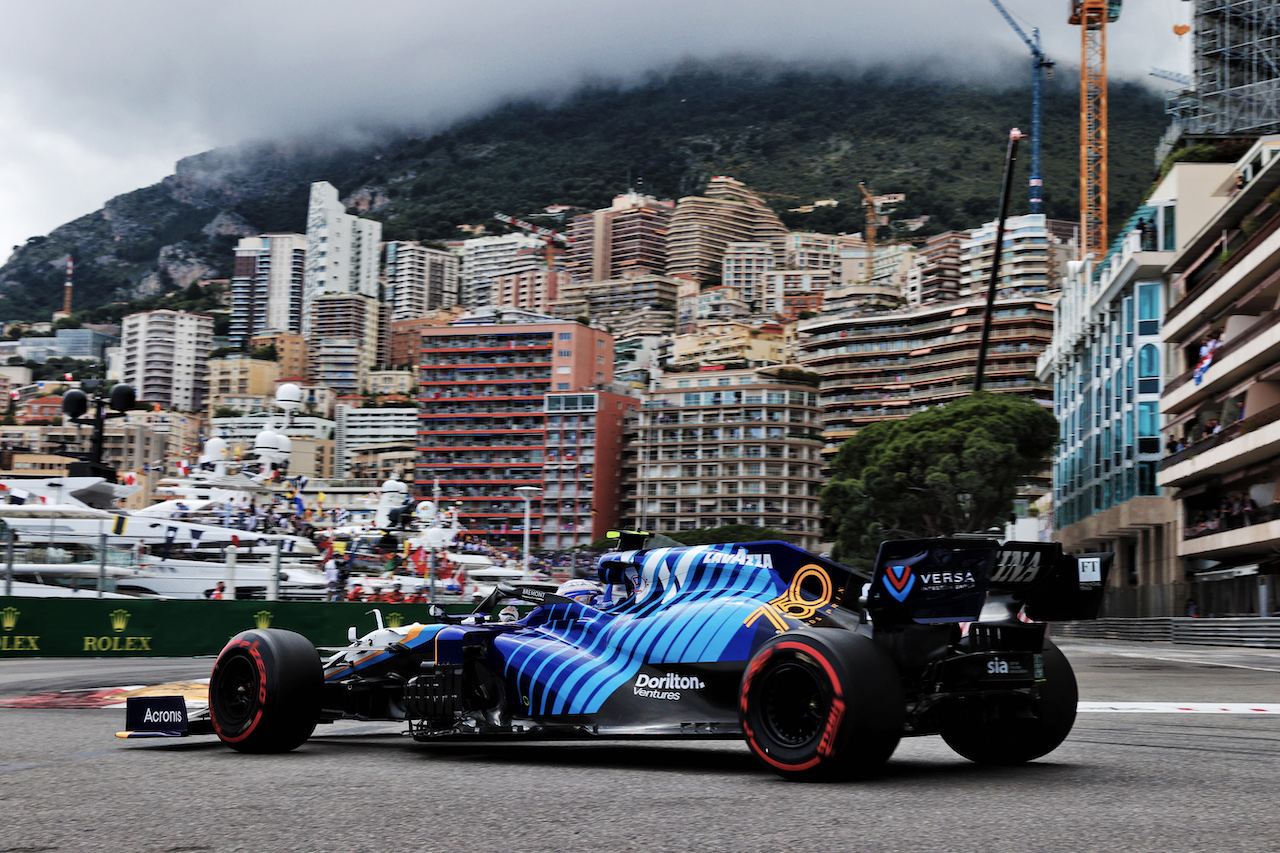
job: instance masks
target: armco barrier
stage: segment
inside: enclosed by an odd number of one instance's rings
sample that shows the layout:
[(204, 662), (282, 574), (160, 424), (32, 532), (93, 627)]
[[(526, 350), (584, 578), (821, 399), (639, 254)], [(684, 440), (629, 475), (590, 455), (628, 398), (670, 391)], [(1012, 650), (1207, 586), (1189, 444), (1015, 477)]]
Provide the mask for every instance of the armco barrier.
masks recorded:
[(1054, 624), (1050, 631), (1053, 636), (1152, 642), (1168, 642), (1184, 644), (1270, 648), (1280, 648), (1280, 617), (1231, 617), (1215, 618), (1165, 617), (1161, 618), (1106, 618), (1097, 620)]
[[(375, 617), (368, 612), (376, 607), (381, 610), (386, 625), (394, 627), (416, 621), (433, 622), (427, 604), (349, 603), (266, 601), (179, 601), (0, 597), (0, 660), (12, 657), (184, 657), (217, 654), (231, 637), (245, 629), (271, 627), (287, 628), (301, 633), (318, 646), (347, 646), (348, 627), (354, 626), (361, 635), (376, 628)], [(469, 605), (451, 605), (445, 609), (453, 613), (471, 611)]]

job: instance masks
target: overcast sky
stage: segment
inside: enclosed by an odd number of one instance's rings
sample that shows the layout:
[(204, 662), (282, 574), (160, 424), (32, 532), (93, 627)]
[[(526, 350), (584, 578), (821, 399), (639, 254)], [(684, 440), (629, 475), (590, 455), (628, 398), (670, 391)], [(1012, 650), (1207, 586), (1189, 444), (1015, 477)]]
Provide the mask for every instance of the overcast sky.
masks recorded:
[[(387, 0), (370, 4), (340, 0), (221, 0), (217, 3), (165, 0), (0, 0), (0, 260), (17, 244), (100, 207), (110, 197), (162, 180), (180, 157), (245, 140), (391, 124), (438, 127), (506, 97), (561, 92), (587, 77), (629, 78), (689, 58), (760, 56), (785, 61), (818, 60), (860, 63), (898, 63), (936, 74), (994, 75), (1008, 57), (1024, 58), (1027, 49), (988, 0), (541, 0)], [(1173, 24), (1187, 22), (1190, 4), (1181, 0), (1127, 0), (1121, 19), (1108, 30), (1108, 67), (1112, 78), (1142, 79), (1153, 66), (1186, 73), (1188, 49), (1172, 32)], [(1045, 53), (1074, 72), (1080, 58), (1080, 29), (1066, 24), (1065, 1), (1002, 0), (1027, 33), (1039, 26)]]

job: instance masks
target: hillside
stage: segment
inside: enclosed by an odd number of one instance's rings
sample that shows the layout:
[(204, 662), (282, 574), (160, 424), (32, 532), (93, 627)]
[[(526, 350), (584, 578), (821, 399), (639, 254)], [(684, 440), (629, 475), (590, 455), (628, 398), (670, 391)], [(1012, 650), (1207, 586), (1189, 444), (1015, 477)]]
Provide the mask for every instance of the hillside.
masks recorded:
[[(229, 273), (237, 237), (264, 231), (303, 231), (309, 182), (325, 179), (337, 186), (351, 209), (384, 222), (384, 238), (434, 240), (463, 236), (458, 225), (485, 223), (493, 211), (529, 216), (554, 203), (589, 209), (602, 206), (629, 184), (660, 198), (696, 193), (711, 174), (732, 174), (765, 194), (793, 228), (833, 232), (862, 230), (859, 180), (878, 194), (906, 193), (894, 216), (932, 215), (929, 231), (973, 226), (995, 216), (1007, 130), (1029, 127), (1029, 96), (1024, 87), (982, 89), (863, 74), (738, 72), (692, 67), (633, 88), (588, 87), (557, 103), (514, 103), (431, 136), (394, 135), (357, 145), (268, 142), (208, 152), (179, 161), (175, 173), (158, 184), (116, 197), (101, 209), (27, 242), (0, 271), (0, 319), (44, 319), (60, 305), (65, 255), (76, 256), (75, 311), (127, 297), (151, 295)], [(1113, 83), (1110, 90), (1110, 194), (1113, 223), (1129, 213), (1151, 182), (1153, 146), (1166, 123), (1160, 98), (1142, 87)], [(1045, 210), (1053, 219), (1077, 218), (1078, 104), (1074, 83), (1064, 74), (1044, 95)], [(784, 211), (820, 198), (838, 198), (841, 206), (801, 215)], [(1025, 147), (1012, 212), (1025, 213)]]

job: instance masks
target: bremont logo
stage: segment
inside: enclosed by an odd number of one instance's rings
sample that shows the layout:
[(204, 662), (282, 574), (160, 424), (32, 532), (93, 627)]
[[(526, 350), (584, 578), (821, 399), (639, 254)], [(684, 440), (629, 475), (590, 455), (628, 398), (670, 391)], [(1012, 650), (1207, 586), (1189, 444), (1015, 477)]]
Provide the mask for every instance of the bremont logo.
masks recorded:
[(270, 611), (263, 610), (254, 614), (254, 622), (256, 627), (260, 629), (265, 629), (271, 626), (273, 615)]
[(5, 631), (12, 631), (16, 626), (20, 612), (16, 608), (9, 606), (0, 611), (0, 623)]
[(113, 610), (109, 615), (111, 625), (114, 631), (118, 633), (122, 632), (126, 629), (130, 616), (128, 611), (121, 609)]

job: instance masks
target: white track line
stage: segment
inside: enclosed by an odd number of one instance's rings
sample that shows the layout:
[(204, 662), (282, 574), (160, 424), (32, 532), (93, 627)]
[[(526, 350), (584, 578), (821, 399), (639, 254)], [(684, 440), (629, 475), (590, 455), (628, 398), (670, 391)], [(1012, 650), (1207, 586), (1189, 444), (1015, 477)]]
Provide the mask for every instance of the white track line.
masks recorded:
[(1259, 714), (1280, 715), (1280, 704), (1260, 703), (1206, 703), (1200, 702), (1188, 703), (1166, 702), (1085, 702), (1078, 702), (1078, 711), (1082, 713), (1185, 713), (1208, 714), (1238, 714), (1255, 715)]

